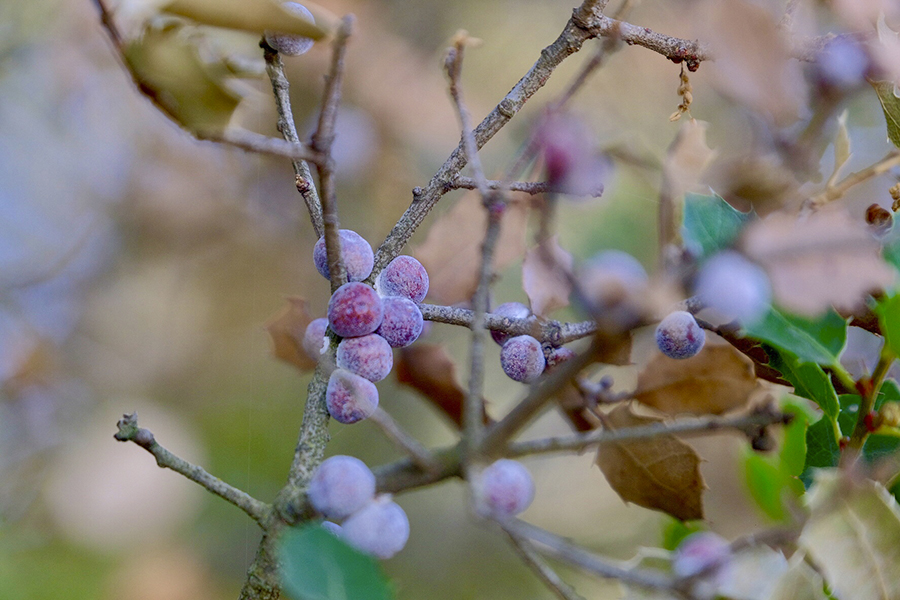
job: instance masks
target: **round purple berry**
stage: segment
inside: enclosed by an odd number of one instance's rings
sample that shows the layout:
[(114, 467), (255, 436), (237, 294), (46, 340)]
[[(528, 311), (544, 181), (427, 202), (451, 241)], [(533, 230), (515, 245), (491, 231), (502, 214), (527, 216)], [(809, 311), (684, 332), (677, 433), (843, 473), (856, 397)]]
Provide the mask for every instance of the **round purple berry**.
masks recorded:
[(305, 351), (310, 358), (316, 361), (320, 358), (326, 341), (326, 332), (328, 325), (328, 320), (325, 318), (317, 318), (310, 322), (306, 328), (302, 344)]
[(503, 371), (514, 380), (525, 383), (530, 383), (538, 379), (544, 370), (546, 363), (541, 344), (535, 338), (526, 335), (511, 338), (503, 346), (500, 357)]
[[(352, 282), (365, 280), (372, 271), (374, 264), (374, 255), (371, 247), (368, 242), (357, 233), (352, 230), (340, 229), (339, 234), (341, 245), (341, 255), (347, 272), (348, 280)], [(322, 276), (330, 280), (330, 271), (328, 264), (324, 235), (315, 244), (313, 253), (314, 263), (317, 269)]]
[(711, 532), (698, 532), (688, 536), (683, 540), (675, 551), (672, 563), (672, 571), (678, 577), (691, 577), (707, 570), (718, 571), (728, 563), (731, 557), (731, 551), (729, 543), (723, 537)]
[(727, 323), (736, 320), (743, 325), (751, 325), (765, 315), (770, 305), (772, 292), (768, 277), (762, 268), (735, 251), (724, 251), (713, 257), (703, 265), (697, 277), (695, 292), (706, 305), (713, 311), (715, 318)]
[(679, 359), (684, 359), (692, 357), (699, 353), (705, 343), (705, 333), (691, 313), (684, 311), (675, 311), (664, 318), (657, 327), (655, 336), (657, 344), (661, 352), (670, 358)]
[(409, 537), (409, 521), (403, 509), (393, 501), (389, 495), (383, 495), (374, 499), (352, 515), (343, 524), (343, 540), (361, 551), (382, 559), (389, 559), (403, 549)]
[[(518, 302), (509, 302), (498, 305), (491, 313), (510, 319), (522, 319), (531, 316), (531, 310), (523, 304)], [(501, 346), (510, 338), (509, 334), (499, 331), (491, 330), (491, 335), (494, 341)]]
[(575, 352), (568, 348), (564, 347), (560, 347), (558, 348), (551, 348), (545, 355), (546, 364), (545, 371), (549, 372), (560, 364), (574, 358)]
[(647, 273), (639, 261), (626, 252), (615, 250), (607, 250), (599, 253), (585, 263), (581, 270), (580, 277), (584, 293), (601, 308), (616, 306), (633, 295), (638, 294), (647, 286), (648, 280)]
[(339, 343), (336, 354), (336, 362), (337, 366), (363, 377), (373, 382), (382, 381), (390, 372), (393, 365), (393, 356), (391, 347), (385, 339), (377, 334), (370, 334), (361, 337), (345, 338)]
[(333, 419), (344, 424), (352, 424), (367, 418), (373, 414), (378, 405), (379, 398), (377, 389), (372, 382), (360, 376), (343, 369), (337, 368), (330, 376), (326, 392), (326, 408)]
[(327, 314), (329, 323), (332, 329), (339, 337), (358, 337), (372, 333), (377, 330), (383, 318), (383, 306), (381, 297), (368, 285), (357, 282), (350, 282), (339, 287), (332, 296), (329, 302)]
[(509, 459), (500, 459), (487, 467), (473, 479), (473, 492), (476, 511), (483, 516), (495, 518), (505, 518), (514, 516), (526, 510), (533, 500), (535, 492), (534, 482), (528, 470), (519, 462)]
[(422, 302), (427, 294), (429, 283), (428, 275), (423, 265), (417, 260), (411, 256), (401, 255), (392, 260), (378, 276), (376, 282), (376, 288), (382, 296), (398, 296), (407, 298), (416, 303)]
[[(266, 31), (265, 34), (266, 43), (271, 47), (284, 55), (295, 56), (303, 54), (310, 50), (314, 44), (313, 39), (302, 36)], [(304, 6), (295, 2), (283, 2), (282, 8), (310, 22), (315, 23), (315, 20), (311, 12)]]
[(424, 325), (422, 313), (415, 303), (405, 297), (385, 297), (383, 300), (384, 316), (381, 324), (376, 332), (384, 338), (392, 348), (401, 348), (411, 345), (421, 335)]
[(318, 512), (331, 519), (345, 519), (365, 505), (375, 497), (376, 479), (371, 470), (360, 460), (354, 457), (343, 455), (337, 455), (324, 460), (314, 473), (307, 490), (307, 495), (311, 504)]

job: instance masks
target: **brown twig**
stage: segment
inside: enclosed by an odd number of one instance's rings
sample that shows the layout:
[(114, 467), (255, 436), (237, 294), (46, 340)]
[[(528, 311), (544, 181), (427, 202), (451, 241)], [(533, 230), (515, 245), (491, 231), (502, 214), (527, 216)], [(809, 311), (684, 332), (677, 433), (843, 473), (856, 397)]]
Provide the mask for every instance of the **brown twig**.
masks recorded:
[[(519, 192), (535, 195), (557, 192), (561, 192), (563, 190), (556, 189), (548, 182), (523, 182), (519, 181), (507, 182), (496, 180), (487, 180), (486, 183), (489, 190), (497, 190)], [(454, 189), (465, 189), (470, 190), (477, 189), (477, 184), (473, 178), (458, 176), (452, 181), (447, 184), (448, 191)], [(595, 197), (601, 197), (604, 191), (602, 184), (592, 191), (590, 196)], [(416, 188), (421, 192), (420, 188)]]
[[(277, 128), (288, 142), (300, 143), (293, 116), (290, 100), (289, 83), (284, 73), (283, 62), (280, 55), (263, 41), (260, 45), (263, 47), (266, 70), (272, 85), (278, 117)], [(308, 163), (302, 160), (294, 160), (292, 164), (295, 174), (295, 184), (305, 203), (314, 229), (317, 237), (321, 237), (324, 233), (323, 225), (322, 208), (312, 177)]]
[(853, 464), (859, 456), (871, 430), (868, 424), (871, 413), (874, 409), (876, 400), (887, 373), (896, 358), (891, 350), (886, 345), (882, 350), (878, 361), (870, 377), (860, 380), (858, 386), (861, 392), (861, 399), (857, 414), (857, 419), (851, 436), (841, 460), (842, 465)]
[(272, 514), (271, 506), (228, 484), (199, 467), (177, 456), (159, 444), (151, 431), (138, 426), (137, 412), (125, 415), (117, 422), (118, 431), (114, 437), (121, 442), (133, 442), (154, 456), (159, 467), (171, 469), (205, 488), (205, 489), (241, 509), (262, 527), (266, 528)]
[(423, 445), (399, 425), (390, 414), (379, 407), (368, 419), (374, 423), (380, 428), (386, 437), (402, 451), (409, 455), (410, 459), (419, 467), (425, 471), (436, 472), (440, 470), (440, 466), (435, 460), (430, 450)]
[(856, 185), (886, 172), (900, 164), (900, 151), (894, 149), (879, 161), (860, 171), (852, 173), (833, 186), (807, 200), (804, 204), (804, 209), (814, 210), (829, 202), (839, 199), (851, 188)]
[(355, 19), (352, 15), (347, 15), (343, 19), (335, 37), (331, 65), (326, 81), (321, 110), (316, 131), (312, 137), (311, 146), (318, 152), (325, 156), (326, 160), (316, 165), (320, 183), (325, 242), (332, 292), (347, 282), (347, 275), (340, 251), (341, 247), (337, 209), (335, 174), (331, 158), (331, 151), (334, 138), (334, 129), (341, 96), (341, 87), (345, 66), (345, 59), (347, 44), (352, 33)]
[(553, 593), (559, 600), (585, 600), (582, 596), (576, 593), (573, 588), (564, 581), (558, 575), (535, 550), (527, 539), (523, 538), (508, 530), (504, 530), (517, 553), (520, 557), (535, 573)]

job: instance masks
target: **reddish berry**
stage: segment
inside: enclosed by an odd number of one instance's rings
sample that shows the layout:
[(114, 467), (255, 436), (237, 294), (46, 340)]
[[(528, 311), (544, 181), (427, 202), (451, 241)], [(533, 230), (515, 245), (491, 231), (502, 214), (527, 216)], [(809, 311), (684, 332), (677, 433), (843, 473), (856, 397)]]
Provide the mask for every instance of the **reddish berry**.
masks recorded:
[(417, 260), (411, 256), (401, 255), (392, 260), (379, 275), (376, 282), (376, 288), (382, 296), (398, 296), (407, 298), (416, 303), (422, 302), (427, 294), (429, 283), (428, 275), (423, 265)]
[(308, 356), (317, 362), (320, 357), (326, 341), (326, 332), (328, 325), (328, 320), (325, 318), (317, 318), (310, 322), (306, 328), (303, 340), (303, 347)]
[(558, 348), (551, 348), (545, 356), (546, 362), (545, 370), (548, 372), (560, 364), (575, 357), (575, 352), (568, 348), (564, 347), (560, 347)]
[(342, 337), (357, 337), (373, 333), (379, 326), (383, 318), (383, 307), (381, 298), (370, 286), (357, 282), (350, 282), (339, 287), (331, 297), (328, 307), (328, 320), (333, 332)]
[[(531, 310), (523, 304), (518, 302), (507, 302), (496, 307), (491, 313), (510, 319), (522, 319), (531, 316)], [(511, 336), (503, 332), (492, 330), (491, 335), (495, 342), (502, 346)]]
[(371, 470), (360, 460), (352, 456), (338, 455), (324, 460), (314, 473), (307, 490), (309, 501), (316, 510), (328, 518), (335, 519), (344, 519), (361, 508), (375, 496), (376, 480)]
[(384, 338), (392, 348), (401, 348), (411, 345), (423, 333), (424, 323), (422, 313), (415, 303), (405, 297), (387, 297), (383, 299), (384, 313), (384, 319), (376, 332)]
[(360, 376), (343, 369), (338, 368), (331, 373), (326, 392), (326, 408), (333, 419), (344, 424), (351, 424), (367, 418), (373, 414), (378, 405), (378, 390), (372, 382)]
[(339, 343), (336, 354), (336, 362), (337, 366), (363, 377), (373, 382), (381, 381), (389, 374), (393, 365), (393, 356), (391, 348), (384, 338), (376, 334), (370, 334), (361, 337), (345, 338)]
[(538, 379), (544, 370), (546, 363), (541, 344), (531, 336), (524, 335), (511, 338), (504, 345), (501, 351), (501, 365), (504, 372), (514, 380), (525, 383), (530, 383)]
[[(374, 267), (374, 255), (371, 247), (368, 242), (357, 233), (351, 230), (343, 229), (339, 231), (341, 245), (341, 254), (347, 273), (348, 281), (362, 281), (368, 277)], [(327, 279), (330, 279), (330, 271), (328, 264), (324, 235), (316, 242), (313, 253), (314, 263), (320, 274)]]
[(512, 517), (524, 511), (533, 501), (535, 490), (533, 480), (528, 470), (519, 462), (509, 459), (500, 459), (481, 471), (473, 480), (473, 490), (475, 506), (475, 510), (480, 514), (487, 517), (500, 518)]
[(691, 314), (685, 311), (675, 311), (662, 320), (656, 330), (656, 341), (661, 352), (670, 358), (679, 359), (685, 359), (695, 356), (703, 347), (705, 340), (705, 334)]

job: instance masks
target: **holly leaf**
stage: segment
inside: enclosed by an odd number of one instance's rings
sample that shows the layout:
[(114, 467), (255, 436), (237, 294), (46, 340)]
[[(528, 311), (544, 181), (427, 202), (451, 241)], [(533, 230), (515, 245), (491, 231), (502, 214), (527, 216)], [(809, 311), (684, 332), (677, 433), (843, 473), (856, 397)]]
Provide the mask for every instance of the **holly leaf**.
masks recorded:
[[(417, 247), (413, 254), (425, 267), (429, 275), (429, 296), (443, 304), (450, 305), (470, 301), (478, 285), (478, 276), (481, 263), (481, 249), (487, 222), (486, 211), (478, 194), (466, 194), (450, 210), (439, 217), (429, 230), (424, 243)], [(501, 227), (493, 262), (493, 272), (499, 272), (525, 253), (525, 238), (529, 206), (527, 202), (515, 201), (508, 204), (501, 219)]]
[(896, 294), (881, 299), (875, 309), (879, 317), (879, 322), (881, 330), (884, 336), (886, 345), (894, 355), (900, 357), (900, 294)]
[[(680, 520), (703, 519), (702, 495), (705, 485), (699, 469), (700, 458), (690, 446), (673, 435), (662, 435), (651, 439), (631, 442), (613, 442), (600, 445), (596, 461), (610, 485), (623, 500), (647, 508), (664, 512)], [(661, 422), (660, 418), (636, 415), (629, 405), (619, 405), (606, 415), (605, 424), (610, 430), (615, 430)]]
[(814, 320), (786, 315), (772, 308), (766, 316), (746, 328), (746, 335), (793, 354), (803, 361), (828, 366), (839, 364), (839, 355), (846, 342), (846, 320), (832, 310)]
[(882, 257), (880, 244), (871, 234), (861, 219), (851, 219), (846, 213), (832, 212), (817, 212), (806, 218), (784, 213), (776, 213), (747, 227), (742, 237), (742, 246), (748, 257), (763, 266), (771, 281), (774, 296), (778, 304), (790, 312), (815, 318), (834, 306), (847, 309), (858, 308), (867, 294), (891, 287), (896, 279), (896, 272), (886, 264)]
[(801, 480), (808, 489), (812, 483), (816, 469), (837, 467), (840, 457), (840, 451), (836, 437), (835, 424), (825, 417), (807, 427), (806, 440), (807, 451), (804, 469), (800, 476)]
[(128, 44), (124, 51), (124, 57), (143, 93), (152, 99), (162, 110), (183, 127), (198, 134), (220, 133), (226, 129), (234, 112), (241, 100), (241, 96), (226, 86), (224, 77), (201, 59), (196, 48), (182, 32), (181, 27), (171, 26), (163, 29), (147, 28), (141, 38)]
[(267, 321), (265, 327), (272, 341), (272, 351), (275, 357), (296, 367), (303, 372), (316, 368), (316, 362), (305, 351), (303, 347), (303, 339), (308, 325), (313, 319), (309, 313), (307, 301), (300, 297), (287, 297), (286, 305)]
[(895, 85), (893, 81), (869, 81), (874, 89), (882, 107), (886, 122), (887, 134), (888, 139), (896, 146), (900, 148), (900, 99), (895, 94)]
[[(166, 12), (187, 18), (202, 24), (247, 31), (261, 35), (267, 30), (302, 36), (316, 40), (322, 39), (327, 33), (323, 28), (304, 18), (281, 7), (281, 3), (270, 0), (173, 0), (163, 5), (162, 9)], [(304, 1), (303, 5), (315, 15), (320, 16), (320, 22), (328, 20), (322, 10)]]
[(735, 209), (718, 195), (687, 194), (685, 198), (682, 237), (687, 248), (695, 252), (699, 258), (704, 258), (732, 245), (746, 223), (754, 218), (754, 213), (743, 213)]
[(281, 566), (281, 578), (284, 591), (294, 600), (355, 600), (363, 598), (367, 600), (392, 600), (395, 594), (378, 561), (374, 558), (355, 549), (318, 525), (299, 528), (288, 528), (279, 540), (278, 550)]
[(557, 236), (553, 236), (546, 244), (546, 255), (540, 246), (535, 246), (526, 253), (522, 269), (522, 280), (524, 290), (530, 301), (532, 312), (539, 316), (547, 316), (551, 311), (569, 306), (569, 298), (572, 288), (564, 272), (571, 271), (573, 260), (571, 254), (560, 247)]
[(744, 405), (758, 386), (752, 361), (729, 345), (708, 340), (703, 349), (694, 357), (687, 359), (671, 359), (658, 352), (640, 373), (634, 398), (643, 404), (672, 415), (684, 413), (699, 414), (719, 414)]
[(837, 394), (830, 378), (818, 364), (807, 362), (802, 362), (792, 353), (770, 349), (770, 365), (781, 373), (783, 377), (793, 385), (795, 395), (809, 399), (816, 403), (831, 420), (836, 419), (840, 410)]
[(880, 484), (870, 480), (852, 480), (842, 472), (820, 473), (809, 493), (810, 516), (803, 529), (798, 542), (820, 569), (836, 597), (858, 600), (888, 600), (900, 598), (900, 512), (896, 502)]

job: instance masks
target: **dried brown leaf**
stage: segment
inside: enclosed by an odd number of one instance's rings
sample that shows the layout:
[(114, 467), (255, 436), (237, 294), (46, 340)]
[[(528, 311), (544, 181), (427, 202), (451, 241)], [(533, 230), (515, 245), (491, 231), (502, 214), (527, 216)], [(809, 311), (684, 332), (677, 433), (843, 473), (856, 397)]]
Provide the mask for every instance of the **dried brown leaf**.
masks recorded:
[(676, 199), (691, 191), (695, 191), (703, 173), (716, 154), (707, 144), (706, 135), (708, 123), (692, 119), (683, 123), (677, 136), (669, 148), (663, 167), (663, 172), (666, 192), (670, 198)]
[(697, 7), (704, 13), (705, 22), (701, 37), (709, 42), (716, 54), (716, 60), (709, 64), (717, 89), (734, 100), (765, 116), (779, 126), (788, 125), (797, 119), (806, 103), (806, 89), (801, 65), (790, 57), (790, 45), (785, 32), (780, 28), (772, 13), (756, 3), (746, 0), (713, 0)]
[(696, 414), (719, 414), (746, 404), (750, 396), (758, 387), (753, 362), (730, 345), (723, 343), (718, 344), (708, 342), (697, 356), (687, 359), (673, 359), (658, 353), (640, 373), (634, 398), (643, 404), (672, 415), (687, 413)]
[[(699, 468), (700, 458), (690, 446), (673, 435), (662, 435), (651, 439), (628, 442), (602, 444), (599, 450), (596, 462), (611, 486), (623, 500), (647, 508), (664, 512), (680, 520), (703, 519), (702, 494), (705, 487)], [(661, 422), (659, 418), (636, 415), (629, 405), (620, 405), (608, 413), (605, 420), (609, 429), (615, 430)]]
[(316, 366), (316, 362), (309, 357), (304, 350), (302, 343), (307, 326), (314, 319), (309, 315), (307, 301), (300, 297), (286, 297), (287, 304), (272, 317), (268, 321), (265, 326), (271, 338), (275, 357), (293, 365), (302, 371), (312, 370)]
[(540, 246), (535, 246), (526, 253), (522, 269), (523, 288), (530, 301), (532, 312), (539, 316), (546, 316), (554, 310), (568, 306), (571, 292), (571, 286), (565, 275), (565, 271), (571, 271), (573, 260), (571, 254), (559, 247), (558, 236), (554, 236), (546, 242), (547, 255)]
[(840, 212), (817, 212), (804, 219), (784, 213), (774, 214), (749, 226), (743, 237), (742, 246), (749, 257), (763, 266), (769, 275), (776, 301), (787, 310), (801, 315), (814, 316), (822, 313), (832, 306), (852, 310), (862, 302), (866, 294), (890, 286), (895, 280), (894, 271), (882, 259), (878, 242), (861, 223)]
[[(479, 195), (475, 193), (463, 196), (451, 210), (441, 216), (430, 229), (426, 241), (415, 250), (414, 255), (425, 267), (429, 274), (429, 296), (444, 304), (454, 304), (469, 301), (476, 290), (481, 259), (481, 250), (487, 224), (487, 216)], [(524, 253), (527, 219), (529, 208), (527, 202), (513, 201), (506, 208), (501, 221), (501, 228), (494, 257), (493, 271), (500, 271)]]
[(418, 343), (399, 351), (399, 360), (395, 362), (394, 368), (399, 383), (409, 386), (420, 392), (452, 420), (458, 427), (462, 427), (463, 410), (466, 394), (456, 379), (456, 365), (443, 347), (436, 344)]

